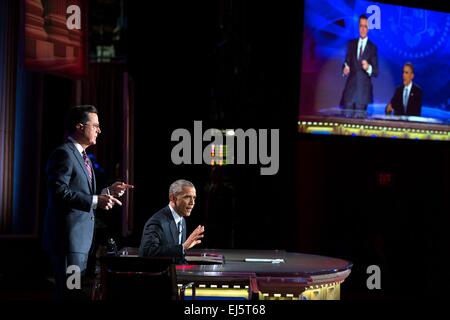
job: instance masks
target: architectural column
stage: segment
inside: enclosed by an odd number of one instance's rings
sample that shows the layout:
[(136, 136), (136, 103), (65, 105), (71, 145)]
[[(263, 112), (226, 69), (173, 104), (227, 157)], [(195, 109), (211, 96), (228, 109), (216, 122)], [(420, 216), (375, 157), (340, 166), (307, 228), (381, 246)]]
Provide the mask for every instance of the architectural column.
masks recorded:
[[(69, 36), (73, 50), (72, 54), (73, 58), (78, 58), (82, 53), (81, 48), (84, 44), (82, 43), (83, 39), (82, 38), (82, 34), (81, 30), (73, 29), (72, 30), (68, 30), (69, 32)], [(81, 8), (81, 0), (74, 0), (70, 1), (72, 5), (76, 5)], [(87, 34), (87, 30), (83, 30), (84, 33)], [(85, 17), (82, 13), (82, 18), (83, 20)], [(83, 28), (83, 23), (82, 26)]]
[(46, 30), (48, 34), (49, 40), (54, 43), (54, 54), (56, 57), (67, 58), (67, 46), (71, 46), (71, 42), (69, 36), (69, 31), (66, 24), (66, 12), (67, 8), (66, 4), (66, 0), (47, 0), (45, 10), (44, 12), (45, 16), (45, 24)]
[(44, 8), (41, 0), (25, 0), (25, 51), (26, 58), (36, 59), (49, 58), (53, 58), (53, 44), (48, 42), (48, 36), (44, 28)]

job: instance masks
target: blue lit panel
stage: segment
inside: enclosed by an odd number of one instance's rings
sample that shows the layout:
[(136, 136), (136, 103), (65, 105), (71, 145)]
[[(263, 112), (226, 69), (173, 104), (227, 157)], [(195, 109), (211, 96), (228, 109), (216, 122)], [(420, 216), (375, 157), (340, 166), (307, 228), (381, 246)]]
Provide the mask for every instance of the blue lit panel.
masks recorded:
[(337, 114), (345, 84), (345, 78), (341, 75), (348, 41), (359, 37), (358, 18), (363, 13), (368, 16), (369, 28), (368, 38), (378, 47), (379, 75), (372, 79), (374, 102), (368, 106), (368, 118), (384, 114), (385, 107), (391, 99), (397, 86), (402, 85), (402, 68), (405, 62), (412, 62), (415, 68), (415, 77), (413, 81), (423, 89), (422, 115), (430, 123), (450, 124), (450, 43), (449, 39), (450, 17), (449, 13), (386, 4), (368, 1), (348, 0), (305, 0), (304, 25), (301, 78), (300, 118), (305, 115)]

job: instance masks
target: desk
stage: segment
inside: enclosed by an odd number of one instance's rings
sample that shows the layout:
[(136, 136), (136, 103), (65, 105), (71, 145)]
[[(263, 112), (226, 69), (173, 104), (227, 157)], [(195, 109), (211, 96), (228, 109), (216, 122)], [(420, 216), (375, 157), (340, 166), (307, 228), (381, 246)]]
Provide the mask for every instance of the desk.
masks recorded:
[[(350, 275), (352, 264), (345, 260), (323, 256), (288, 252), (281, 250), (256, 250), (194, 249), (189, 251), (188, 260), (194, 260), (185, 265), (176, 265), (176, 270), (178, 286), (191, 282), (195, 282), (196, 292), (196, 299), (245, 299), (268, 300), (340, 300), (340, 284)], [(125, 255), (137, 255), (137, 248), (126, 248), (120, 251)], [(275, 260), (273, 262), (247, 262), (248, 258), (263, 261)], [(192, 294), (191, 289), (186, 289), (186, 297), (189, 298)]]
[(447, 123), (443, 124), (424, 122), (432, 120), (427, 118), (396, 116), (385, 116), (379, 115), (371, 118), (361, 119), (356, 119), (328, 116), (302, 116), (298, 124), (298, 132), (303, 133), (310, 133), (334, 135), (356, 136), (375, 137), (429, 140), (450, 141), (450, 129)]

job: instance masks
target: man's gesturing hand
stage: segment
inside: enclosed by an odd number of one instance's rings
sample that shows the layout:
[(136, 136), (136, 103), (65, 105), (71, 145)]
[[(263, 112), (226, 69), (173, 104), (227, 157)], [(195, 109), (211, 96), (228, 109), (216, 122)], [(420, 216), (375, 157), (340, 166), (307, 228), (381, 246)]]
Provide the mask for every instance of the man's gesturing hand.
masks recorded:
[(126, 190), (131, 189), (135, 188), (134, 187), (133, 185), (128, 184), (118, 181), (120, 182), (116, 182), (110, 186), (108, 188), (112, 195), (116, 197), (120, 197), (124, 194)]
[(367, 60), (362, 60), (362, 68), (366, 71), (367, 71), (369, 67), (369, 62), (368, 64)]
[(204, 230), (204, 226), (200, 225), (199, 225), (190, 235), (183, 244), (184, 251), (185, 250), (187, 250), (191, 248), (200, 243), (201, 243), (201, 240), (199, 240), (205, 236), (203, 234)]
[(122, 203), (111, 195), (99, 195), (98, 198), (98, 202), (97, 207), (107, 210), (112, 209), (112, 208), (115, 204), (122, 205)]
[(350, 70), (349, 66), (346, 65), (343, 70), (343, 74), (346, 76), (348, 76), (350, 72)]

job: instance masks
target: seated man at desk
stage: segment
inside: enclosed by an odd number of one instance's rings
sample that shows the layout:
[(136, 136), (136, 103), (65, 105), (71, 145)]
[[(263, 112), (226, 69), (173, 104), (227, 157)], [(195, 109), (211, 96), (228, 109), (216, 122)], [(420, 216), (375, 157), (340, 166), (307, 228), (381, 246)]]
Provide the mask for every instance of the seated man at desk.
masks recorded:
[(422, 91), (420, 87), (414, 83), (412, 81), (414, 77), (414, 67), (412, 63), (406, 62), (403, 67), (403, 84), (396, 88), (394, 95), (389, 103), (386, 108), (386, 113), (391, 115), (393, 111), (395, 115), (403, 116), (401, 115), (410, 116), (421, 116), (422, 100)]
[(201, 238), (203, 238), (204, 226), (200, 225), (193, 231), (186, 240), (186, 226), (185, 217), (189, 217), (195, 204), (196, 194), (196, 190), (193, 184), (186, 180), (177, 180), (170, 185), (169, 192), (169, 204), (153, 215), (146, 223), (143, 232), (139, 252), (139, 256), (162, 256), (180, 258), (184, 258), (185, 252), (201, 242)]

